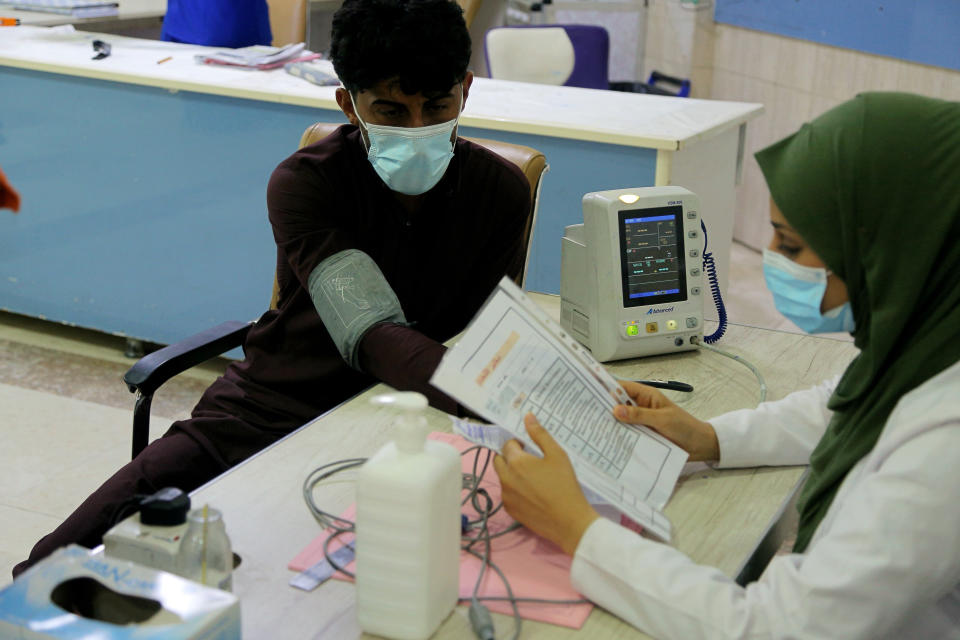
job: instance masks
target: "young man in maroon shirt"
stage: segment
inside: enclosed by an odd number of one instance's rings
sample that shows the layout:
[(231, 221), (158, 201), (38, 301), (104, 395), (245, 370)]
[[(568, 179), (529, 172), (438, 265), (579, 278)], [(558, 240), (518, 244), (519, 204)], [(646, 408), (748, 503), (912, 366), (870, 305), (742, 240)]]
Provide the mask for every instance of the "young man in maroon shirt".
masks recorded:
[(530, 211), (529, 184), (516, 166), (457, 136), (457, 125), (473, 79), (469, 71), (470, 39), (459, 7), (450, 0), (347, 0), (334, 17), (331, 56), (343, 87), (337, 90), (337, 102), (350, 121), (325, 139), (296, 152), (277, 167), (268, 186), (267, 203), (277, 247), (278, 304), (251, 328), (244, 344), (245, 360), (233, 364), (204, 394), (189, 420), (179, 421), (90, 496), (60, 527), (37, 543), (28, 559), (14, 568), (15, 576), (59, 547), (71, 543), (94, 547), (130, 498), (172, 485), (190, 491), (377, 381), (424, 393), (435, 407), (455, 414), (458, 405), (427, 383), (444, 351), (442, 343), (462, 330), (503, 276), (516, 276), (524, 263), (523, 231)]

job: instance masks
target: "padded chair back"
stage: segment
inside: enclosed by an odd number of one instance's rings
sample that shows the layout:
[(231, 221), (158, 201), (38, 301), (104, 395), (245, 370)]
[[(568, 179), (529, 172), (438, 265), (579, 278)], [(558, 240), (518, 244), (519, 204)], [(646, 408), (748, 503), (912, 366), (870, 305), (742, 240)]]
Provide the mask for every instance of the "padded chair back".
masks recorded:
[[(518, 166), (529, 182), (531, 195), (531, 214), (528, 218), (523, 237), (524, 255), (524, 263), (521, 271), (516, 280), (518, 285), (523, 286), (528, 267), (530, 243), (538, 209), (539, 195), (542, 175), (549, 170), (544, 154), (529, 147), (494, 140), (475, 138), (465, 138), (484, 147)], [(307, 128), (300, 139), (299, 149), (321, 140), (335, 131), (342, 124), (319, 122)], [(276, 309), (278, 301), (279, 288), (276, 276), (269, 308)]]
[(485, 53), (488, 71), (492, 78), (554, 85), (562, 85), (601, 89), (609, 89), (609, 34), (604, 27), (596, 25), (519, 25), (493, 28), (487, 31), (485, 38)]

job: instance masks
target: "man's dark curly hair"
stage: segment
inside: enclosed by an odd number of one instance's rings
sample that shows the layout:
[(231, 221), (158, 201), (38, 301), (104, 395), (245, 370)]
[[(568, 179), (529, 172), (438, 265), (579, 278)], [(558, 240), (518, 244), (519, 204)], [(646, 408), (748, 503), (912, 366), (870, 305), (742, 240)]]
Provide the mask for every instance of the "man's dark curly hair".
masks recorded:
[(471, 42), (461, 8), (452, 0), (346, 0), (333, 17), (330, 56), (340, 81), (351, 92), (367, 89), (384, 80), (398, 77), (401, 91), (409, 95), (421, 92), (425, 94), (443, 92), (464, 79), (471, 54)]

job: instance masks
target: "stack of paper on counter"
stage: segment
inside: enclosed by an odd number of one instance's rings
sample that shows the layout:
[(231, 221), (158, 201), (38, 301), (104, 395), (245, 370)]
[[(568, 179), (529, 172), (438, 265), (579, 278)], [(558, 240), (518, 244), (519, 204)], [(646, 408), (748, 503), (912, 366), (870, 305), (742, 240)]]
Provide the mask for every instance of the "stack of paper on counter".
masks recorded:
[(522, 417), (532, 413), (568, 453), (580, 483), (656, 536), (669, 542), (671, 525), (661, 511), (672, 493), (687, 456), (686, 452), (650, 429), (618, 422), (611, 411), (618, 404), (632, 404), (626, 393), (600, 363), (507, 278), (503, 279), (457, 343), (447, 351), (430, 382), (484, 419), (503, 428), (522, 441), (528, 450), (540, 452), (526, 433)]
[(305, 43), (301, 42), (279, 47), (256, 45), (234, 49), (221, 50), (206, 54), (199, 54), (195, 55), (196, 62), (202, 64), (212, 64), (232, 66), (248, 69), (268, 70), (281, 67), (288, 62), (319, 59), (322, 55), (305, 50)]
[(9, 0), (5, 4), (13, 5), (13, 9), (62, 14), (78, 18), (99, 17), (118, 15), (118, 2), (113, 0)]

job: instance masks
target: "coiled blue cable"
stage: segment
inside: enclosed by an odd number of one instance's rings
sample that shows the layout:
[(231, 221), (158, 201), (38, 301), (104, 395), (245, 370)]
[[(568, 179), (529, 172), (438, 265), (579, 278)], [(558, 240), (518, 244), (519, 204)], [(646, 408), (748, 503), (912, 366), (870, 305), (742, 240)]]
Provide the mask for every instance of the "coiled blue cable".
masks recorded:
[(722, 299), (717, 276), (715, 262), (711, 252), (707, 251), (708, 243), (707, 229), (701, 218), (701, 226), (704, 236), (703, 261), (703, 269), (708, 279), (712, 295), (717, 309), (719, 322), (717, 330), (713, 334), (704, 337), (704, 342), (708, 344), (712, 344), (718, 341), (725, 333), (727, 326), (727, 313)]

